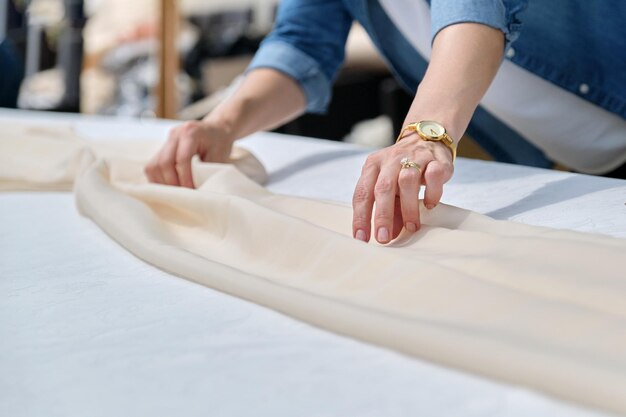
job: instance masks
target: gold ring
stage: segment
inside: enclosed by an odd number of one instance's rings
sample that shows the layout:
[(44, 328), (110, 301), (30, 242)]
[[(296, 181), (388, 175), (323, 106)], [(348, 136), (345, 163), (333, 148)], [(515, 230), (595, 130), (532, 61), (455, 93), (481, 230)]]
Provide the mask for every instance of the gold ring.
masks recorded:
[(421, 166), (417, 163), (408, 159), (409, 158), (403, 158), (400, 162), (402, 166), (402, 169), (413, 168), (417, 169), (421, 174)]

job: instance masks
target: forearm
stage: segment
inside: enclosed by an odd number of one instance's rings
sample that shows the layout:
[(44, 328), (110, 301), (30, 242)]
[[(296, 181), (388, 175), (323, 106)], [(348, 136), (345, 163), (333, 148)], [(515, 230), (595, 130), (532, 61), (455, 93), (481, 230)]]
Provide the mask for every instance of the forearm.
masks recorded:
[(233, 140), (241, 138), (260, 130), (268, 130), (279, 126), (305, 112), (306, 102), (303, 91), (293, 79), (278, 71), (267, 68), (260, 68), (252, 71), (247, 75), (235, 93), (204, 118), (204, 120), (221, 126)]
[(414, 100), (408, 113), (405, 124), (422, 120), (433, 120), (442, 124), (457, 143), (465, 131), (475, 109), (491, 83), (500, 65), (504, 46), (504, 35), (501, 31), (481, 24), (463, 23), (450, 26), (440, 31), (434, 41), (430, 64), (423, 80), (420, 84)]

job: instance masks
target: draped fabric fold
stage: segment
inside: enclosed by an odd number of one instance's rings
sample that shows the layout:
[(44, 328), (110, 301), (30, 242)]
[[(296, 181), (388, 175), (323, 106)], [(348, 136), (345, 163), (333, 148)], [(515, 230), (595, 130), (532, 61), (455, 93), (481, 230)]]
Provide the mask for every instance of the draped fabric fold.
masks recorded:
[(422, 210), (423, 229), (413, 236), (403, 234), (391, 245), (364, 244), (351, 238), (351, 207), (342, 204), (272, 194), (260, 185), (265, 177), (262, 165), (251, 155), (239, 149), (233, 156), (234, 165), (194, 163), (194, 182), (200, 186), (194, 190), (147, 183), (142, 168), (156, 144), (92, 143), (76, 138), (71, 131), (34, 130), (15, 125), (0, 140), (0, 190), (67, 189), (73, 183), (78, 209), (121, 245), (141, 259), (171, 273), (266, 306), (315, 325), (336, 332), (450, 366), (513, 383), (521, 384), (573, 402), (626, 414), (626, 240), (500, 221), (444, 204), (431, 211)]

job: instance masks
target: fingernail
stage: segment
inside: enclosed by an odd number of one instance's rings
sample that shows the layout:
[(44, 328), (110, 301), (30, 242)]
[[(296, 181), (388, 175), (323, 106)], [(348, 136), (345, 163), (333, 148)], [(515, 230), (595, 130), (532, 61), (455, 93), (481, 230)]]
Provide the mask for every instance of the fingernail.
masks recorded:
[(408, 231), (412, 233), (416, 231), (417, 229), (416, 223), (408, 222), (405, 226)]
[(360, 229), (356, 232), (355, 238), (358, 240), (366, 242), (366, 234), (364, 230)]
[(427, 204), (426, 207), (427, 209), (431, 210), (436, 206), (433, 204)]
[(382, 227), (378, 229), (377, 238), (378, 241), (382, 243), (386, 243), (389, 239), (389, 234), (387, 228), (383, 227)]

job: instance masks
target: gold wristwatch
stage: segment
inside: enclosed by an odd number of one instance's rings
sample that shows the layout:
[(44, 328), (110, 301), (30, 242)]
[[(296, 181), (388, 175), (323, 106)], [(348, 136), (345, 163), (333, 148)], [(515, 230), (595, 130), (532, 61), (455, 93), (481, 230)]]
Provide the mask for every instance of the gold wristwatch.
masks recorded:
[(453, 157), (453, 163), (456, 157), (456, 145), (454, 141), (446, 132), (445, 128), (440, 123), (433, 121), (424, 120), (417, 123), (410, 123), (403, 128), (395, 142), (397, 143), (402, 139), (407, 131), (412, 132), (416, 132), (421, 139), (428, 141), (440, 141), (451, 150)]

